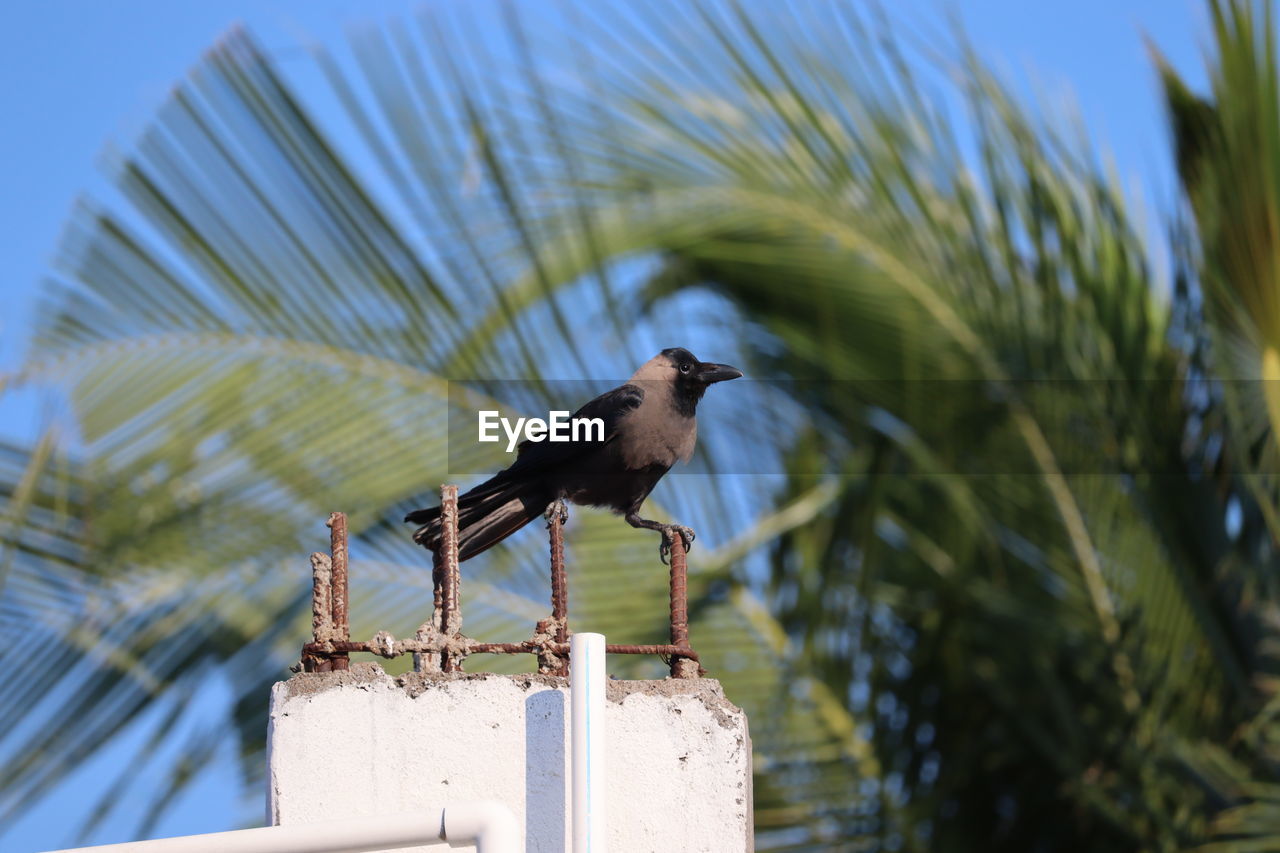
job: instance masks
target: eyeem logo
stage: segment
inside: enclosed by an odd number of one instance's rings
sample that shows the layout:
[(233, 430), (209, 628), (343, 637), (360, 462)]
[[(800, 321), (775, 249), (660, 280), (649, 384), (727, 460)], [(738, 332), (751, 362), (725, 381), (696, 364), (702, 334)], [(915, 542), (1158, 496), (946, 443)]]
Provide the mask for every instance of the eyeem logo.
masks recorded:
[(514, 451), (521, 438), (534, 442), (550, 441), (555, 442), (604, 441), (604, 422), (602, 418), (570, 418), (570, 411), (551, 411), (547, 420), (539, 418), (517, 418), (514, 425), (496, 410), (480, 410), (478, 414), (478, 441), (492, 443), (502, 440), (497, 431), (500, 426), (507, 439), (506, 453)]

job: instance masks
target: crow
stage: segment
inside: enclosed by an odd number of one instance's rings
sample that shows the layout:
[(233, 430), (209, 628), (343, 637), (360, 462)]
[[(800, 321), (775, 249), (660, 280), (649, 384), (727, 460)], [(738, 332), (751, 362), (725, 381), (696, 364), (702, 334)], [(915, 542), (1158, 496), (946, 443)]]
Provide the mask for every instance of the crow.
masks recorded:
[[(487, 550), (538, 517), (567, 519), (566, 501), (579, 505), (607, 508), (621, 515), (633, 527), (661, 531), (660, 557), (667, 562), (673, 536), (679, 534), (687, 551), (696, 535), (689, 527), (643, 519), (638, 513), (642, 503), (659, 480), (677, 460), (688, 461), (696, 445), (696, 406), (710, 384), (742, 377), (742, 371), (725, 364), (702, 362), (684, 348), (667, 348), (640, 367), (626, 383), (595, 398), (574, 413), (573, 418), (600, 418), (604, 424), (603, 441), (521, 442), (516, 460), (507, 468), (459, 497), (459, 560), (465, 560)], [(441, 508), (431, 507), (408, 513), (404, 521), (420, 525), (412, 536), (415, 542), (436, 553), (441, 543)]]

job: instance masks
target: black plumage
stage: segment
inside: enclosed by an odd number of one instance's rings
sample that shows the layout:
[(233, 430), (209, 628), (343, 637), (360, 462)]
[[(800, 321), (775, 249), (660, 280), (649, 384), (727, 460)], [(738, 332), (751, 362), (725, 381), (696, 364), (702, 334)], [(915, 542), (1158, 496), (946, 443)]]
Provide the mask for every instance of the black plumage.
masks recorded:
[[(459, 497), (459, 556), (462, 561), (483, 552), (544, 513), (564, 512), (563, 501), (609, 509), (620, 514), (634, 527), (658, 530), (663, 534), (662, 553), (665, 560), (672, 535), (681, 535), (687, 549), (695, 536), (689, 528), (639, 518), (638, 509), (655, 485), (677, 460), (689, 460), (696, 442), (696, 406), (709, 384), (742, 376), (741, 371), (727, 365), (701, 362), (683, 347), (664, 350), (636, 371), (628, 382), (593, 399), (573, 414), (573, 418), (601, 418), (604, 423), (604, 441), (521, 442), (514, 464)], [(429, 550), (437, 551), (440, 541), (440, 507), (431, 507), (407, 514), (405, 521), (420, 525), (412, 537)]]

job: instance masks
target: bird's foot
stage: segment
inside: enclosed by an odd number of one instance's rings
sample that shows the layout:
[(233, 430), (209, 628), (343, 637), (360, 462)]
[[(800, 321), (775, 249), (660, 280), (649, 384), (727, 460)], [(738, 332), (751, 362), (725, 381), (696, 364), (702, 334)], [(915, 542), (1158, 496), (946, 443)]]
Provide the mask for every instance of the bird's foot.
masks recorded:
[(682, 540), (683, 550), (687, 553), (691, 548), (696, 536), (695, 532), (687, 526), (673, 524), (663, 525), (659, 528), (662, 535), (662, 541), (660, 545), (660, 558), (664, 565), (668, 563), (674, 536), (678, 534)]
[(569, 515), (567, 505), (563, 499), (558, 498), (549, 504), (544, 514), (548, 528), (554, 521), (558, 521), (563, 526), (568, 520)]

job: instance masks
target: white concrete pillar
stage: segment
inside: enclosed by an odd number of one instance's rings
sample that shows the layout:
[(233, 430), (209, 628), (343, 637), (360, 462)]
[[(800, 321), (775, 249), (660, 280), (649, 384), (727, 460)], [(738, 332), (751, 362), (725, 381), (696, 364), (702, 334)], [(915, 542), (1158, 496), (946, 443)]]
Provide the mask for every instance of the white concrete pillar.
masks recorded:
[[(330, 820), (345, 814), (376, 815), (453, 801), (496, 800), (508, 804), (524, 827), (527, 853), (561, 853), (570, 849), (568, 725), (569, 697), (566, 680), (534, 675), (387, 676), (377, 664), (359, 663), (346, 672), (300, 674), (274, 686), (269, 731), (269, 823), (283, 824)], [(751, 754), (746, 715), (726, 699), (717, 680), (611, 681), (606, 712), (607, 828), (610, 853), (740, 853), (752, 850)], [(434, 853), (475, 849), (442, 844), (413, 849)]]

